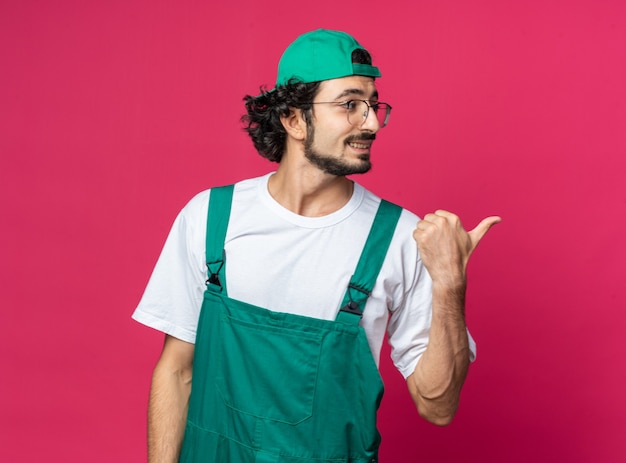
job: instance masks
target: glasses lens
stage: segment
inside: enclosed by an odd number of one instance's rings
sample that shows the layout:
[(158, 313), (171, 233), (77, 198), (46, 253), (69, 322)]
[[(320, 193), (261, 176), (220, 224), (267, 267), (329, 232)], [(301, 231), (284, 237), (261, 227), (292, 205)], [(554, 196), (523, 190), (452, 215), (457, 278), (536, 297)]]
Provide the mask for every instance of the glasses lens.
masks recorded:
[(375, 110), (381, 128), (386, 126), (388, 122), (391, 107), (385, 103), (378, 103), (377, 106), (371, 109), (373, 111)]
[(367, 104), (363, 101), (359, 100), (352, 100), (348, 102), (346, 109), (347, 111), (348, 120), (350, 124), (359, 127), (364, 123), (368, 108)]
[(389, 114), (391, 107), (385, 103), (378, 103), (368, 107), (367, 101), (357, 100), (352, 100), (349, 107), (347, 108), (348, 116), (348, 120), (352, 125), (359, 126), (363, 125), (366, 119), (366, 114), (368, 118), (372, 115), (369, 112), (373, 113), (377, 118), (382, 129), (388, 122)]

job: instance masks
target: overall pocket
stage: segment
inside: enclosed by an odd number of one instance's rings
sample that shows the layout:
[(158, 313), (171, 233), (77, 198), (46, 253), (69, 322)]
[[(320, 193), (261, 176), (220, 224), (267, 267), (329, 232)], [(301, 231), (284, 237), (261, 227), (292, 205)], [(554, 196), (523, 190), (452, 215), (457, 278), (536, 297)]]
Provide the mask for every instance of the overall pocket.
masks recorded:
[(239, 308), (229, 307), (222, 315), (220, 322), (220, 351), (218, 355), (219, 368), (215, 380), (218, 391), (226, 406), (238, 412), (269, 420), (295, 425), (309, 418), (313, 412), (322, 340), (321, 334), (303, 325), (300, 329), (295, 323), (283, 323), (291, 314), (277, 314), (267, 310), (267, 317), (257, 311), (251, 319), (246, 317), (246, 303)]

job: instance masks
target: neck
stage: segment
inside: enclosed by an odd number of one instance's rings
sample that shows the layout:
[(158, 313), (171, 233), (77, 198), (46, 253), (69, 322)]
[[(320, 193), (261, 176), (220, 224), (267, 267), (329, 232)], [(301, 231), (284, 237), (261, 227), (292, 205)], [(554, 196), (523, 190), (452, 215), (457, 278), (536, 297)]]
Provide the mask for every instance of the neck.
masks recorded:
[(330, 214), (345, 206), (352, 196), (354, 186), (352, 181), (344, 177), (339, 177), (324, 173), (306, 161), (302, 162), (294, 162), (284, 158), (275, 174), (269, 180), (268, 187), (270, 195), (281, 205), (292, 212), (307, 217), (318, 217)]

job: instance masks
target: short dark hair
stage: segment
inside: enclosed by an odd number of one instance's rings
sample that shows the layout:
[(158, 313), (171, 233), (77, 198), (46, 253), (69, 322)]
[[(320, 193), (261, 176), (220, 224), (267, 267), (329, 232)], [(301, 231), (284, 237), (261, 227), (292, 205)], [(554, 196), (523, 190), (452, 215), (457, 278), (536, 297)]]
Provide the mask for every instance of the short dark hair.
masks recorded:
[[(311, 124), (312, 107), (311, 103), (319, 90), (320, 82), (302, 83), (292, 78), (286, 85), (278, 86), (272, 91), (261, 88), (261, 94), (257, 96), (246, 95), (243, 99), (245, 103), (246, 112), (241, 119), (244, 125), (244, 130), (249, 134), (255, 147), (259, 154), (273, 162), (280, 162), (285, 149), (286, 132), (280, 120), (281, 116), (287, 117), (293, 108), (301, 109), (307, 125)], [(371, 55), (364, 49), (356, 49), (352, 54), (352, 63), (372, 65)]]
[(261, 95), (254, 97), (247, 94), (244, 98), (247, 113), (242, 117), (242, 121), (245, 125), (244, 130), (248, 133), (260, 155), (274, 162), (280, 162), (285, 149), (286, 133), (280, 118), (288, 116), (293, 108), (301, 109), (308, 126), (310, 122), (312, 104), (309, 103), (315, 98), (321, 82), (303, 83), (291, 80), (287, 85), (277, 87), (273, 90), (268, 92), (261, 88)]

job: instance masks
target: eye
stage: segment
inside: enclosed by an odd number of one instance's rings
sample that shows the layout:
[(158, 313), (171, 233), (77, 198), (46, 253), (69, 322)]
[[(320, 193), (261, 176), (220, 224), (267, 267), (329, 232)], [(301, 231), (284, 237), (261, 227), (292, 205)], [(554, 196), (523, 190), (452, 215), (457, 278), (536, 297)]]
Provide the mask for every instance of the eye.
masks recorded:
[(345, 107), (348, 111), (353, 111), (357, 108), (357, 104), (358, 102), (354, 100), (349, 100), (340, 104)]
[(379, 110), (381, 105), (379, 104), (381, 103), (374, 103), (370, 105), (370, 108), (375, 112), (373, 113), (378, 113)]

